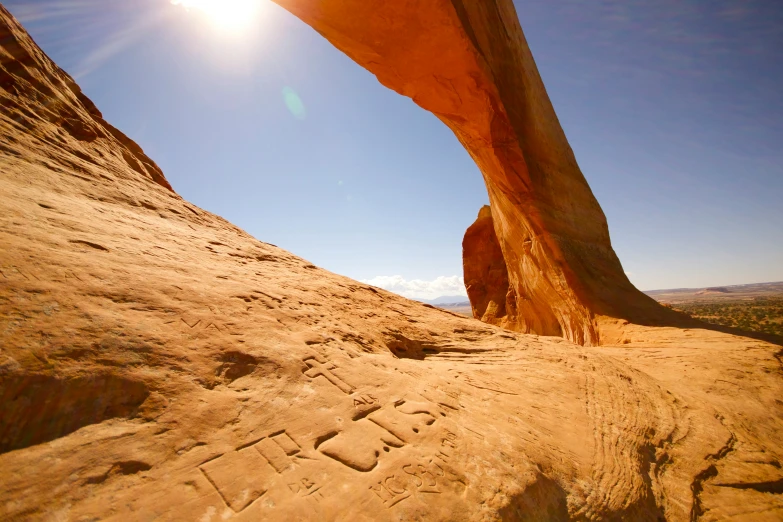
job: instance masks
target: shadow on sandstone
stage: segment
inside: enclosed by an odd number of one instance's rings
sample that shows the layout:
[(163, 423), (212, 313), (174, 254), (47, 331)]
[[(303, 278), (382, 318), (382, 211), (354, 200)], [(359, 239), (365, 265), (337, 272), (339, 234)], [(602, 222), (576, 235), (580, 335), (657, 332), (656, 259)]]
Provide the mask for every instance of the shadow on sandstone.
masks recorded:
[(536, 480), (521, 493), (511, 498), (509, 503), (498, 512), (500, 520), (510, 522), (529, 522), (540, 521), (563, 522), (571, 520), (569, 516), (567, 502), (567, 495), (565, 491), (557, 482), (543, 474), (539, 474)]
[(666, 326), (684, 329), (700, 329), (714, 331), (736, 336), (749, 338), (762, 341), (783, 347), (783, 337), (770, 333), (746, 330), (722, 325), (713, 324), (694, 318), (687, 314), (659, 305), (662, 310), (662, 314), (650, 320), (646, 320), (642, 317), (634, 317), (631, 322), (644, 326), (658, 327), (662, 326)]
[(767, 342), (776, 345), (783, 347), (783, 337), (769, 333), (745, 330), (731, 327), (712, 324), (700, 321), (694, 319), (699, 328), (725, 333), (737, 336), (745, 337)]
[(101, 375), (70, 378), (62, 378), (45, 375), (17, 375), (0, 376), (0, 454), (51, 441), (69, 434), (85, 426), (118, 417), (133, 417), (151, 393), (143, 383), (111, 375)]

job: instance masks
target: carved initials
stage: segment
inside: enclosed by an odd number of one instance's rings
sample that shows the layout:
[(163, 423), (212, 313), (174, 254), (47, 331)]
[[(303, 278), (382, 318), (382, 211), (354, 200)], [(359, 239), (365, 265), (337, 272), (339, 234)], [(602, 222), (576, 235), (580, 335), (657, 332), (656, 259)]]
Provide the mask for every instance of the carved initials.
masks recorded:
[(332, 362), (323, 363), (319, 362), (314, 356), (310, 358), (304, 360), (304, 362), (308, 368), (302, 372), (307, 376), (313, 379), (319, 376), (323, 376), (325, 378), (332, 384), (345, 393), (349, 395), (354, 391), (354, 388), (338, 377), (332, 372), (337, 367)]

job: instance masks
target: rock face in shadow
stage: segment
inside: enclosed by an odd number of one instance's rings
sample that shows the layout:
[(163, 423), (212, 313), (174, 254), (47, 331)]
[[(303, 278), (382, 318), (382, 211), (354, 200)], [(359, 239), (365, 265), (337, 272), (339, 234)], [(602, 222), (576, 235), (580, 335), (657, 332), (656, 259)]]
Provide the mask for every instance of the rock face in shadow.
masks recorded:
[[(137, 146), (106, 124), (65, 73), (50, 61), (6, 11), (0, 8), (0, 404), (0, 520), (361, 520), (755, 520), (783, 518), (783, 389), (780, 346), (707, 330), (647, 327), (618, 320), (612, 323), (611, 346), (585, 347), (560, 338), (520, 334), (418, 303), (315, 267), (312, 263), (254, 238), (224, 220), (179, 198)], [(435, 43), (463, 25), (437, 18), (442, 3), (404, 3), (433, 23), (398, 27), (414, 47)], [(370, 7), (347, 1), (311, 4), (311, 16), (344, 4), (345, 23), (363, 31), (362, 14), (382, 38), (391, 38)], [(443, 62), (476, 48), (467, 41), (444, 48)], [(454, 78), (466, 97), (486, 78), (477, 76), (474, 83)], [(440, 62), (409, 62), (427, 83), (427, 70)], [(392, 16), (388, 3), (374, 2), (374, 10)], [(465, 97), (465, 108), (481, 100)], [(484, 125), (478, 110), (473, 125)]]
[(62, 437), (82, 427), (116, 417), (133, 417), (150, 393), (141, 382), (129, 381), (112, 375), (102, 376), (98, 375), (64, 380), (45, 375), (26, 376), (22, 375), (0, 376), (0, 453), (28, 447)]
[(476, 220), (468, 229), (463, 239), (463, 270), (465, 284), (474, 317), (486, 323), (497, 325), (512, 330), (516, 329), (516, 301), (513, 289), (509, 286), (508, 271), (503, 254), (495, 232), (490, 206), (483, 206)]
[(623, 319), (644, 324), (657, 324), (672, 320), (673, 316), (630, 284), (611, 245), (606, 219), (579, 167), (553, 109), (525, 39), (512, 0), (434, 0), (419, 4), (392, 2), (372, 3), (361, 0), (274, 0), (316, 30), (365, 69), (374, 73), (382, 84), (409, 98), (445, 123), (465, 147), (482, 172), (493, 212), (495, 230), (507, 266), (518, 318), (509, 325), (522, 332), (561, 336), (580, 344), (599, 344), (602, 317)]

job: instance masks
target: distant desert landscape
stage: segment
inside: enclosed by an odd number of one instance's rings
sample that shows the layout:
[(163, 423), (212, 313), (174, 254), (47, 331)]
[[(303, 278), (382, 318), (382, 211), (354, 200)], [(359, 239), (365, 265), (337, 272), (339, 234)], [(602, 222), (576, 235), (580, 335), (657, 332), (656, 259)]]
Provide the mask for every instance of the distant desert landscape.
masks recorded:
[(697, 319), (713, 324), (737, 328), (742, 330), (766, 333), (783, 336), (783, 282), (777, 282), (692, 289), (680, 289), (651, 291), (645, 292), (661, 303), (669, 305), (674, 309), (685, 313)]
[[(725, 326), (747, 331), (768, 333), (783, 337), (783, 282), (775, 282), (715, 287), (645, 291), (645, 293), (659, 302), (696, 319), (712, 324)], [(469, 317), (473, 316), (470, 301), (453, 299), (435, 304), (440, 308)]]

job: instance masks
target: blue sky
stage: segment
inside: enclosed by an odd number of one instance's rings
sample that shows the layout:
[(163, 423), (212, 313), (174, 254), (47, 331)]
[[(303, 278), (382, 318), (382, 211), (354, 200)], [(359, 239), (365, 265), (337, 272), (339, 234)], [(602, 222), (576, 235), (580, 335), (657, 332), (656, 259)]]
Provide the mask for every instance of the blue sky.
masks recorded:
[[(433, 116), (386, 88), (308, 27), (275, 5), (264, 3), (249, 29), (232, 33), (220, 29), (205, 16), (161, 0), (103, 0), (15, 1), (4, 3), (23, 23), (46, 53), (74, 77), (110, 121), (146, 149), (182, 197), (237, 224), (261, 240), (271, 242), (332, 271), (388, 287), (415, 298), (460, 293), (462, 235), (488, 198), (479, 172), (450, 131)], [(546, 86), (578, 160), (608, 218), (613, 244), (632, 281), (642, 289), (709, 286), (783, 280), (783, 13), (778, 0), (758, 1), (625, 0), (621, 1), (533, 0), (514, 2)]]

